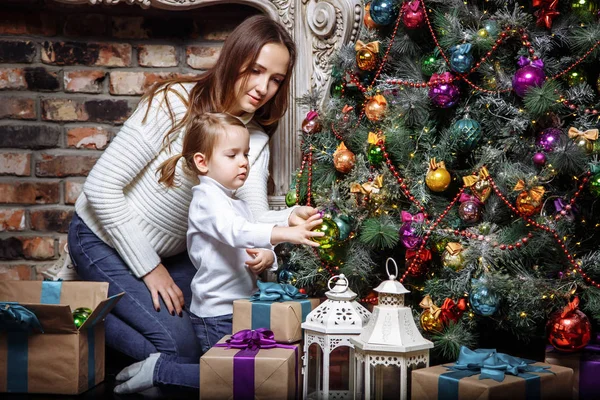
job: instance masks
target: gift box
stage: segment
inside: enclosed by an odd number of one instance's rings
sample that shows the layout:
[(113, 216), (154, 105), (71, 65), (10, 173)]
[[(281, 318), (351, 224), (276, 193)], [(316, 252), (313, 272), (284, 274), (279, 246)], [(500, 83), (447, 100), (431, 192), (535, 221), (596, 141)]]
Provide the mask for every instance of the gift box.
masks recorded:
[(250, 329), (266, 328), (273, 332), (278, 343), (293, 343), (302, 340), (302, 332), (301, 325), (305, 320), (307, 315), (321, 303), (319, 299), (309, 299), (304, 295), (298, 293), (298, 289), (291, 285), (286, 285), (269, 282), (258, 281), (259, 291), (249, 299), (237, 300), (233, 302), (233, 323), (232, 328), (233, 332)]
[(495, 350), (481, 349), (474, 351), (461, 349), (461, 355), (456, 363), (436, 366), (412, 371), (411, 388), (411, 400), (437, 399), (442, 400), (464, 400), (475, 399), (480, 400), (503, 399), (551, 399), (562, 400), (571, 398), (573, 370), (569, 368), (535, 362), (495, 352)]
[(600, 375), (600, 337), (598, 337), (583, 349), (577, 352), (571, 353), (560, 352), (550, 345), (546, 350), (546, 363), (565, 367), (573, 369), (574, 373), (573, 384), (573, 399), (587, 400), (600, 399), (600, 384), (597, 379)]
[[(104, 380), (105, 374), (105, 342), (104, 319), (124, 293), (107, 298), (108, 290), (108, 283), (98, 282), (0, 281), (0, 392), (27, 393), (78, 394), (91, 388)], [(75, 325), (72, 310), (82, 307), (90, 308), (92, 312), (87, 319), (78, 329)]]
[(300, 349), (298, 344), (285, 345), (276, 343), (270, 330), (263, 329), (256, 330), (243, 330), (231, 336), (226, 336), (202, 356), (200, 362), (200, 398), (205, 400), (240, 399), (293, 399), (298, 398), (300, 386), (299, 377), (299, 369)]

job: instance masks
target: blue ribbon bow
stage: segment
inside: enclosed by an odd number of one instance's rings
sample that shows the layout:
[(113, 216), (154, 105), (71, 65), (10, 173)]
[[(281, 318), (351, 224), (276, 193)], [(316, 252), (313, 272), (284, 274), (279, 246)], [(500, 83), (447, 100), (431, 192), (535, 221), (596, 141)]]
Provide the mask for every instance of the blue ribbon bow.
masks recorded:
[(298, 288), (289, 284), (283, 284), (272, 282), (264, 282), (260, 281), (257, 281), (258, 291), (251, 296), (250, 301), (289, 301), (303, 299), (307, 298), (307, 295), (299, 292)]
[(505, 374), (517, 376), (524, 373), (535, 372), (541, 372), (554, 373), (549, 371), (550, 367), (532, 366), (535, 361), (514, 357), (504, 353), (499, 353), (494, 349), (477, 349), (473, 351), (463, 346), (462, 345), (458, 359), (454, 366), (448, 367), (452, 371), (466, 371), (473, 372), (469, 376), (480, 374), (479, 379), (492, 379), (501, 383), (505, 378)]
[(42, 327), (36, 315), (28, 309), (14, 302), (0, 302), (0, 331), (9, 331), (13, 332), (17, 331), (30, 333), (34, 331), (38, 331), (43, 333)]

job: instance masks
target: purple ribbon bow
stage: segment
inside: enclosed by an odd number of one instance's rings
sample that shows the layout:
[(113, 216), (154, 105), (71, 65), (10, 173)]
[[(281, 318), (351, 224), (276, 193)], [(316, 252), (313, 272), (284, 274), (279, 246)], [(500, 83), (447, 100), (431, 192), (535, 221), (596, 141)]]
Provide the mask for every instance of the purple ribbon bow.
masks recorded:
[(413, 216), (413, 215), (408, 212), (405, 211), (401, 211), (401, 218), (403, 223), (409, 223), (413, 222), (418, 223), (423, 223), (424, 221), (424, 216), (422, 213), (418, 213)]
[(295, 370), (296, 392), (297, 394), (298, 376), (298, 350), (297, 346), (277, 344), (272, 331), (265, 328), (261, 328), (254, 330), (242, 330), (234, 334), (224, 343), (218, 343), (214, 347), (225, 347), (229, 349), (240, 349), (233, 357), (233, 400), (250, 399), (255, 399), (255, 357), (261, 349), (282, 348), (294, 350), (295, 354)]
[(476, 204), (480, 205), (482, 204), (480, 200), (476, 197), (472, 195), (467, 194), (463, 192), (461, 194), (459, 198), (459, 202), (462, 203), (467, 201), (471, 201), (476, 203)]
[(544, 67), (544, 63), (541, 59), (533, 60), (533, 61), (528, 58), (524, 56), (520, 56), (518, 62), (519, 67), (523, 67), (529, 65), (531, 65), (538, 68), (542, 68)]

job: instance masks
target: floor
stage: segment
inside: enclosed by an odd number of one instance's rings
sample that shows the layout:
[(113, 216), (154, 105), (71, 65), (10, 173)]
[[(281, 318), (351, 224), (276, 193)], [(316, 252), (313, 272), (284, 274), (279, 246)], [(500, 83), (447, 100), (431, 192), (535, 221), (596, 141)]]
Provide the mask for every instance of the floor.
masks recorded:
[(108, 348), (106, 350), (106, 377), (104, 381), (93, 388), (79, 395), (74, 396), (58, 395), (36, 394), (14, 394), (0, 393), (0, 399), (5, 400), (56, 400), (61, 399), (84, 400), (108, 399), (135, 400), (147, 400), (160, 399), (178, 400), (199, 399), (199, 393), (171, 393), (167, 396), (165, 395), (161, 396), (154, 391), (145, 395), (118, 395), (113, 393), (113, 389), (115, 385), (115, 377), (121, 369), (131, 364), (134, 360), (115, 351)]

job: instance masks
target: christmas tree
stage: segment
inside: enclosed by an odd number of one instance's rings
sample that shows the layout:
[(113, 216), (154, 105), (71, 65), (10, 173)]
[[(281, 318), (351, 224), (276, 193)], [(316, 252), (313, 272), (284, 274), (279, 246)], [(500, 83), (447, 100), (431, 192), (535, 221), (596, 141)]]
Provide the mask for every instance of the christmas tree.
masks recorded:
[(403, 268), (397, 277), (412, 293), (411, 302), (421, 313), (415, 316), (441, 355), (452, 359), (460, 345), (476, 346), (479, 333), (489, 327), (521, 337), (547, 337), (555, 347), (574, 351), (589, 342), (591, 323), (600, 320), (600, 204), (600, 142), (598, 136), (600, 101), (600, 27), (597, 3), (591, 0), (475, 1), (441, 0), (414, 0), (400, 3), (389, 0), (374, 0), (366, 5), (359, 41), (343, 48), (331, 60), (332, 85), (329, 93), (309, 93), (301, 101), (311, 110), (302, 124), (302, 162), (286, 199), (287, 205), (308, 204), (323, 210), (325, 235), (318, 250), (300, 247), (280, 251), (287, 259), (277, 277), (281, 282), (292, 283), (313, 295), (322, 295), (331, 276), (343, 272), (365, 303), (377, 301), (372, 289), (385, 277), (385, 259), (392, 256)]

